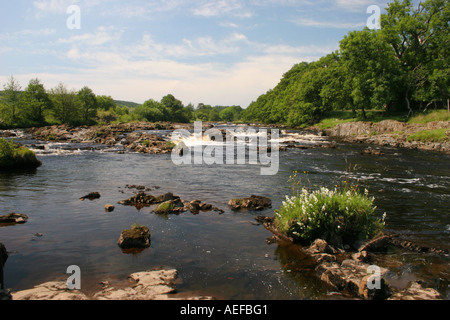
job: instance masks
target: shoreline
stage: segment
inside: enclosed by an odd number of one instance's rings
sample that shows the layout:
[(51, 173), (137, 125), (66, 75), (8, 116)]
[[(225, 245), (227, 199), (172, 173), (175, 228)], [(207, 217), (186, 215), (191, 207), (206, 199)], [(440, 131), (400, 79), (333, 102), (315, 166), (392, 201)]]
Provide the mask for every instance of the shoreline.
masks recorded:
[[(414, 150), (434, 151), (446, 154), (450, 154), (450, 122), (446, 121), (432, 122), (424, 124), (409, 124), (393, 120), (384, 120), (380, 122), (350, 122), (339, 124), (330, 129), (321, 129), (317, 127), (310, 127), (309, 130), (317, 131), (339, 142), (357, 143), (397, 148), (402, 148)], [(446, 130), (447, 140), (442, 142), (436, 142), (408, 141), (408, 136), (426, 130), (435, 130), (442, 129)]]
[[(272, 124), (246, 123), (242, 125), (270, 128), (284, 130), (300, 130), (313, 132), (320, 136), (327, 137), (336, 142), (363, 144), (414, 150), (433, 151), (450, 155), (450, 121), (431, 122), (423, 124), (410, 124), (394, 120), (384, 120), (380, 122), (368, 122), (362, 121), (341, 123), (330, 129), (322, 129), (316, 126), (311, 126), (306, 128), (292, 127), (282, 124)], [(61, 142), (94, 143), (105, 145), (111, 145), (122, 143), (126, 149), (144, 153), (169, 153), (171, 150), (170, 146), (166, 145), (167, 141), (152, 133), (142, 133), (142, 131), (160, 130), (193, 129), (193, 123), (153, 122), (137, 122), (135, 123), (128, 123), (72, 127), (68, 125), (58, 125), (18, 129), (31, 136), (34, 140), (49, 142)], [(433, 141), (408, 141), (408, 136), (426, 130), (435, 130), (444, 129), (447, 137), (444, 141), (437, 142)], [(14, 130), (0, 130), (0, 137), (16, 137)], [(226, 125), (226, 123), (218, 122), (204, 122), (203, 126), (208, 129), (218, 125)], [(124, 139), (126, 133), (130, 138)], [(232, 124), (233, 127), (241, 124)]]

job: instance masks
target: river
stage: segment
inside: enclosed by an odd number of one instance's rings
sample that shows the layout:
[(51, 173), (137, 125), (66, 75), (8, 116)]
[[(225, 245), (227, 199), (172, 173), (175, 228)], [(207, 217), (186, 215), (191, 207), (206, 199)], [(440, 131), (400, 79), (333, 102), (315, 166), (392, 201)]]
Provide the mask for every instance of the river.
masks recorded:
[[(0, 227), (0, 240), (11, 254), (4, 268), (5, 287), (15, 291), (26, 289), (44, 282), (67, 279), (67, 266), (76, 265), (81, 269), (82, 289), (88, 292), (98, 292), (102, 280), (121, 281), (132, 273), (163, 266), (178, 269), (180, 278), (177, 288), (179, 292), (195, 292), (223, 299), (339, 299), (343, 297), (314, 277), (314, 266), (309, 259), (301, 254), (295, 245), (265, 243), (272, 234), (254, 220), (257, 215), (271, 216), (291, 190), (288, 180), (295, 169), (307, 184), (332, 187), (341, 179), (357, 182), (374, 196), (379, 217), (386, 211), (386, 229), (423, 245), (450, 249), (450, 156), (431, 152), (382, 147), (383, 156), (361, 155), (364, 145), (340, 144), (335, 148), (288, 149), (280, 153), (278, 174), (268, 176), (260, 175), (260, 165), (174, 165), (170, 155), (151, 155), (121, 152), (119, 147), (91, 146), (71, 144), (45, 143), (47, 150), (36, 150), (43, 165), (34, 172), (22, 173), (0, 173), (0, 193), (1, 215), (13, 212), (26, 214), (30, 217), (26, 224)], [(403, 287), (408, 281), (420, 280), (449, 298), (449, 257), (394, 250), (387, 255), (386, 263), (390, 268), (390, 282)], [(195, 215), (189, 212), (178, 215), (162, 216), (154, 214), (151, 207), (139, 210), (134, 207), (121, 206), (117, 203), (134, 195), (135, 191), (126, 185), (144, 185), (155, 195), (171, 192), (186, 200), (198, 199), (224, 210), (223, 215), (213, 211)], [(152, 236), (150, 248), (135, 254), (124, 253), (117, 244), (120, 233), (135, 223), (149, 227)], [(229, 199), (261, 194), (272, 199), (272, 208), (259, 212), (232, 212), (227, 205)], [(92, 201), (79, 201), (88, 192), (99, 192), (102, 198)], [(284, 140), (300, 139), (305, 133), (295, 132)], [(113, 212), (105, 212), (104, 206), (109, 202), (116, 206)], [(30, 145), (37, 141), (21, 140)]]

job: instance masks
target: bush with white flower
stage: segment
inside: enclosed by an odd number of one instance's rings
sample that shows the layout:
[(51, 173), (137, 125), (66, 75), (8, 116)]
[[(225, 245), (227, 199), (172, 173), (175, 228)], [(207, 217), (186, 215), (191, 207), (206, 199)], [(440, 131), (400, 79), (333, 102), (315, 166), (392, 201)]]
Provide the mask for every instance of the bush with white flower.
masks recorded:
[(369, 197), (367, 188), (364, 193), (358, 191), (357, 188), (348, 188), (340, 189), (336, 188), (332, 190), (323, 187), (317, 190), (311, 191), (305, 188), (292, 197), (287, 196), (280, 209), (276, 211), (276, 216), (275, 220), (278, 230), (293, 238), (295, 242), (309, 244), (319, 238), (323, 239), (332, 244), (337, 245), (351, 244), (355, 241), (369, 239), (373, 237), (383, 230), (385, 214), (382, 219), (374, 219), (374, 213), (376, 208), (373, 197)]

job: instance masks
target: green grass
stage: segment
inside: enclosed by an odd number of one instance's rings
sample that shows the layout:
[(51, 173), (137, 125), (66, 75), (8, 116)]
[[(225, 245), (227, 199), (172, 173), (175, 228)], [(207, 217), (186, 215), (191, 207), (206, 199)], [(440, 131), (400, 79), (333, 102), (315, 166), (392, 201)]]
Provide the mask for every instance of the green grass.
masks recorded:
[(149, 147), (151, 143), (149, 140), (144, 140), (143, 142), (142, 140), (142, 145), (145, 147)]
[(358, 121), (358, 117), (354, 117), (356, 116), (350, 111), (335, 111), (328, 113), (320, 122), (316, 124), (316, 126), (323, 130), (327, 129), (331, 129), (340, 124), (348, 122), (354, 122)]
[(423, 130), (408, 136), (407, 139), (408, 142), (416, 141), (423, 142), (441, 142), (448, 141), (449, 137), (446, 133), (450, 129), (436, 129), (432, 130)]
[(323, 130), (327, 129), (331, 129), (340, 124), (350, 122), (366, 121), (373, 122), (380, 122), (384, 120), (394, 120), (402, 122), (407, 122), (411, 124), (423, 124), (431, 122), (444, 121), (450, 121), (450, 113), (446, 110), (436, 110), (429, 112), (426, 114), (420, 114), (416, 112), (416, 115), (407, 120), (404, 113), (400, 113), (386, 114), (382, 111), (376, 110), (370, 110), (366, 112), (366, 118), (364, 119), (359, 113), (355, 115), (351, 111), (345, 110), (335, 111), (327, 113), (323, 119), (315, 125)]
[(304, 188), (300, 193), (291, 197), (287, 196), (280, 209), (276, 212), (276, 216), (275, 220), (278, 230), (290, 237), (296, 242), (304, 244), (309, 244), (318, 239), (323, 239), (332, 244), (340, 246), (347, 244), (351, 244), (355, 241), (369, 239), (375, 236), (384, 229), (384, 221), (375, 219), (374, 214), (375, 209), (373, 197), (369, 197), (367, 189), (364, 193), (358, 192), (356, 188), (343, 187), (332, 190), (323, 187), (314, 191), (310, 191)]
[(171, 150), (175, 148), (176, 146), (176, 144), (175, 143), (171, 141), (167, 141), (166, 144), (166, 148), (170, 149)]
[(408, 122), (408, 123), (417, 124), (423, 124), (431, 122), (444, 121), (450, 121), (450, 113), (446, 110), (436, 110), (423, 115), (423, 113), (412, 117)]

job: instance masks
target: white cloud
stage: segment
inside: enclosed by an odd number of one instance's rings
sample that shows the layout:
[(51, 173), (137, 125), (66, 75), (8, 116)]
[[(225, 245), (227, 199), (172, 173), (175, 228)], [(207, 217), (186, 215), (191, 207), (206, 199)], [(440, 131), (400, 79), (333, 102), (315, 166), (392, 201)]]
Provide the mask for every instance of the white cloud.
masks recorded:
[(68, 38), (61, 38), (57, 40), (57, 44), (79, 44), (79, 45), (83, 44), (89, 46), (97, 46), (104, 45), (110, 42), (114, 41), (118, 41), (121, 37), (123, 31), (119, 30), (116, 30), (112, 27), (108, 28), (104, 27), (99, 27), (95, 33), (86, 33), (79, 35), (75, 35)]
[(0, 40), (16, 40), (20, 38), (33, 37), (46, 36), (50, 36), (55, 34), (57, 30), (53, 29), (45, 28), (47, 29), (27, 29), (18, 31), (11, 33), (6, 33), (0, 34)]
[(348, 29), (352, 29), (359, 28), (365, 25), (367, 21), (353, 22), (332, 21), (328, 20), (317, 20), (310, 18), (297, 18), (291, 21), (297, 25), (302, 26), (322, 28), (329, 28)]
[(225, 22), (220, 22), (219, 25), (226, 28), (237, 28), (239, 27), (236, 23), (232, 23), (232, 22), (227, 21)]
[(386, 7), (387, 1), (373, 0), (335, 0), (337, 6), (341, 8), (343, 8), (349, 11), (365, 13), (365, 9), (371, 5), (378, 5), (382, 8)]
[(191, 10), (196, 15), (200, 16), (209, 17), (225, 15), (229, 15), (242, 18), (248, 18), (252, 16), (252, 14), (249, 10), (244, 8), (242, 1), (232, 0), (216, 0), (212, 1), (204, 1), (196, 7)]
[(263, 50), (268, 54), (273, 54), (293, 56), (298, 55), (304, 57), (310, 57), (306, 60), (309, 62), (316, 60), (322, 56), (326, 55), (338, 49), (337, 43), (332, 45), (319, 46), (315, 45), (296, 46), (284, 45), (274, 45), (268, 46)]
[(38, 0), (33, 2), (33, 6), (37, 9), (36, 17), (41, 17), (45, 16), (49, 14), (65, 14), (67, 10), (67, 8), (71, 5), (78, 4), (80, 0)]

